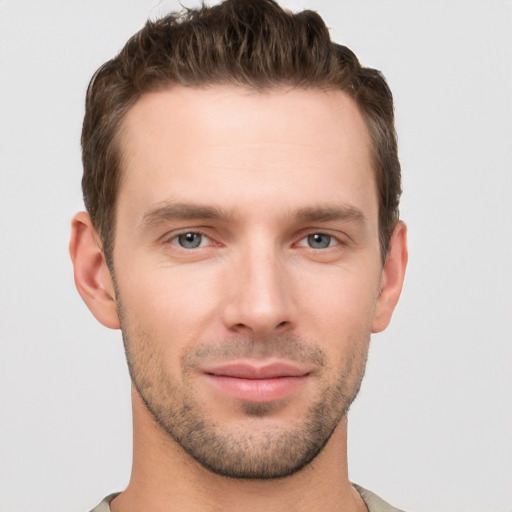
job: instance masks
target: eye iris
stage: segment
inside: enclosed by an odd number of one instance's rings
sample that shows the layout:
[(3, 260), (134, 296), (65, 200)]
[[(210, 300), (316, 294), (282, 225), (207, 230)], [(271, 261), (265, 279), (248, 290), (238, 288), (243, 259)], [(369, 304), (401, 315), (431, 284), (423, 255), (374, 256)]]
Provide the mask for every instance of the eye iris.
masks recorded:
[(328, 235), (317, 233), (318, 234), (308, 235), (308, 245), (312, 248), (319, 249), (323, 249), (329, 247), (332, 238)]
[(198, 233), (186, 233), (178, 236), (178, 242), (181, 247), (189, 249), (197, 248), (201, 243), (202, 239), (202, 235)]

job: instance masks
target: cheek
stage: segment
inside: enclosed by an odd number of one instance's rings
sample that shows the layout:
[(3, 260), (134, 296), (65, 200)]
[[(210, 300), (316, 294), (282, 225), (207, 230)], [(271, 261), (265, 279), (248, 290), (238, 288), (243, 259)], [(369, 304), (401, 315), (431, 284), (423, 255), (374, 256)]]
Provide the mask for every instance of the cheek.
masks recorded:
[(118, 282), (119, 293), (122, 300), (124, 310), (132, 322), (140, 325), (144, 331), (156, 338), (155, 343), (161, 338), (165, 340), (179, 338), (179, 343), (186, 342), (187, 338), (197, 338), (199, 331), (204, 330), (205, 326), (214, 316), (218, 295), (216, 282), (211, 275), (199, 272), (190, 266), (189, 269), (168, 267), (144, 267), (139, 263), (137, 272), (129, 273), (125, 272), (122, 279)]
[(378, 295), (378, 273), (370, 270), (366, 266), (366, 272), (356, 272), (345, 269), (330, 269), (322, 275), (319, 271), (309, 280), (302, 278), (300, 291), (297, 295), (302, 305), (299, 308), (313, 330), (308, 335), (324, 336), (337, 345), (342, 341), (354, 336), (359, 337), (364, 333), (370, 332)]
[(318, 297), (318, 308), (316, 317), (312, 317), (312, 324), (321, 316), (323, 320), (322, 324), (317, 323), (315, 337), (323, 346), (331, 365), (331, 378), (337, 379), (341, 376), (343, 381), (355, 383), (360, 379), (364, 370), (368, 352), (376, 300), (375, 293), (370, 293), (368, 287), (364, 290), (357, 286), (349, 286), (350, 281), (345, 281), (342, 286), (337, 287), (335, 293), (323, 298)]

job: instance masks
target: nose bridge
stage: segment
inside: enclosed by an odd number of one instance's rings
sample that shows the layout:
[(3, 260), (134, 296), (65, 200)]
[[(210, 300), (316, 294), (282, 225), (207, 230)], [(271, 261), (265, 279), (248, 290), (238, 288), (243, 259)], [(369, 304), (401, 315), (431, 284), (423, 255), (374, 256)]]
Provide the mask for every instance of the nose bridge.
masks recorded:
[(278, 328), (283, 329), (292, 324), (292, 307), (290, 293), (290, 283), (286, 272), (282, 253), (276, 244), (262, 236), (256, 236), (251, 240), (247, 242), (237, 256), (237, 260), (232, 272), (229, 285), (229, 300), (225, 310), (225, 323), (231, 330), (242, 331), (250, 330), (254, 335), (266, 335)]

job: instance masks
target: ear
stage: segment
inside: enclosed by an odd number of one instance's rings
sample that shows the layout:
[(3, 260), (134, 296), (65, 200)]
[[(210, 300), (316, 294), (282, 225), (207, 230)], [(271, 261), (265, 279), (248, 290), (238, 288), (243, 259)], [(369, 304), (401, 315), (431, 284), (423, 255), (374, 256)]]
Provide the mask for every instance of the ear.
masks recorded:
[(372, 327), (372, 332), (376, 333), (384, 330), (389, 324), (394, 310), (399, 298), (402, 288), (408, 258), (407, 241), (407, 229), (405, 224), (400, 220), (395, 227), (390, 240), (388, 254), (382, 270), (381, 279), (381, 290), (377, 302)]
[(71, 236), (69, 248), (74, 270), (74, 276), (75, 284), (79, 293), (86, 304), (98, 321), (107, 327), (114, 329), (120, 328), (120, 324), (117, 310), (113, 283), (101, 246), (99, 237), (93, 225), (89, 215), (85, 212), (79, 212), (73, 218), (71, 228)]

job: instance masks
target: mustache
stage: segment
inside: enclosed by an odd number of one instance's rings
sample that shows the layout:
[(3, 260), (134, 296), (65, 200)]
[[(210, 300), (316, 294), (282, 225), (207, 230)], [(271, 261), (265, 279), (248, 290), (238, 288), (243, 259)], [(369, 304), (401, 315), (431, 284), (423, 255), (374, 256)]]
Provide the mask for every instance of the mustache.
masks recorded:
[(274, 358), (283, 359), (300, 363), (305, 363), (320, 367), (326, 366), (327, 357), (318, 344), (309, 342), (297, 336), (289, 335), (274, 335), (264, 338), (244, 337), (235, 337), (202, 344), (182, 356), (182, 367), (186, 370), (192, 370), (207, 362), (226, 362), (239, 359), (247, 359), (260, 360)]

